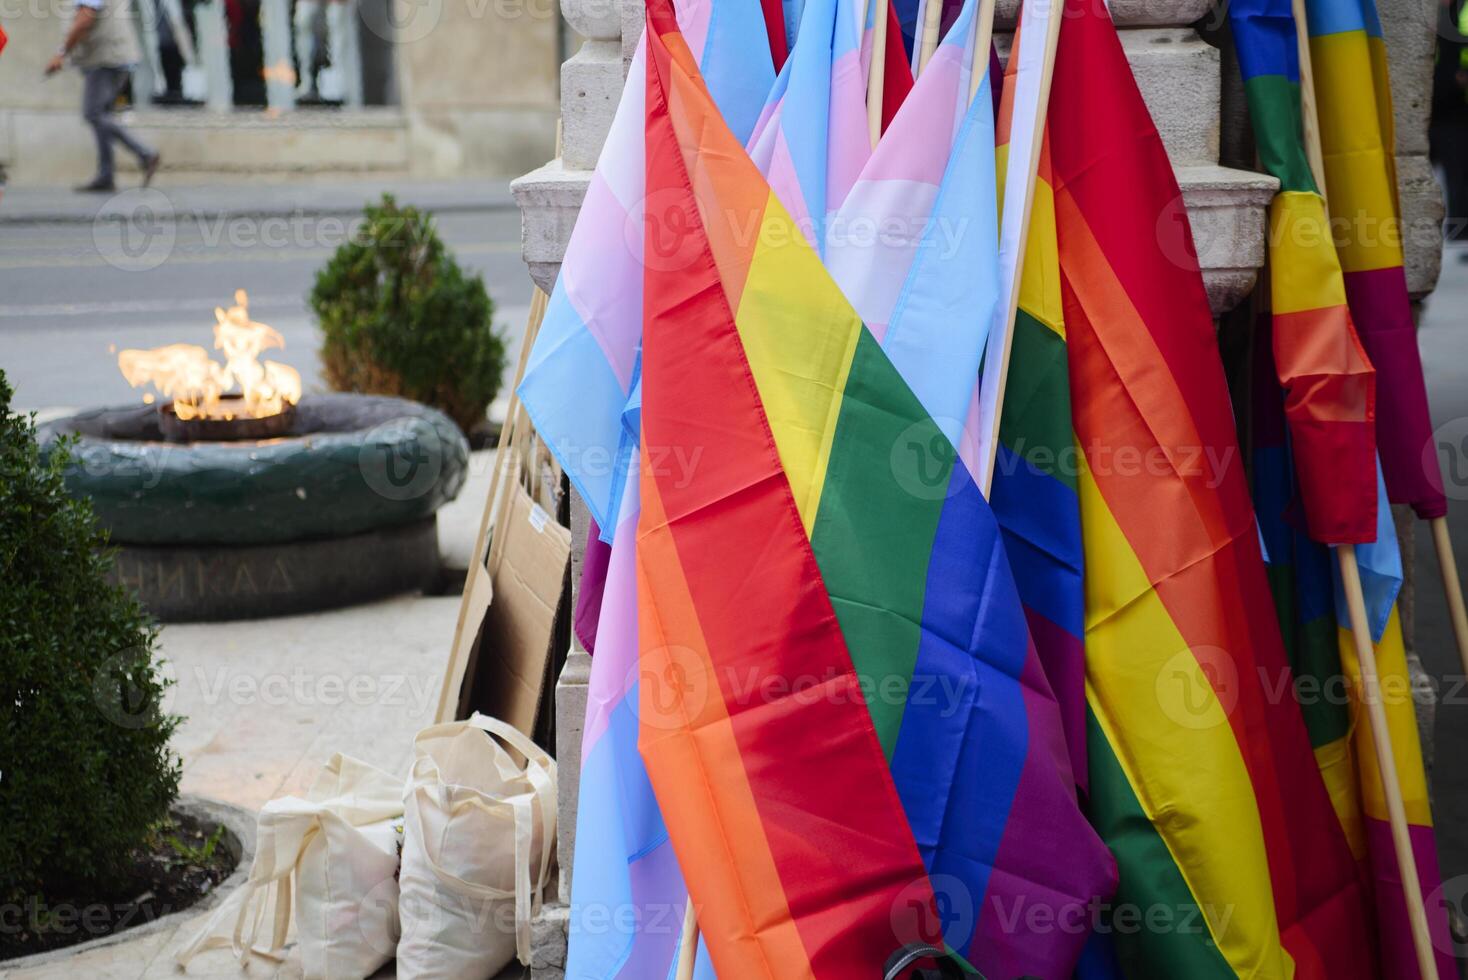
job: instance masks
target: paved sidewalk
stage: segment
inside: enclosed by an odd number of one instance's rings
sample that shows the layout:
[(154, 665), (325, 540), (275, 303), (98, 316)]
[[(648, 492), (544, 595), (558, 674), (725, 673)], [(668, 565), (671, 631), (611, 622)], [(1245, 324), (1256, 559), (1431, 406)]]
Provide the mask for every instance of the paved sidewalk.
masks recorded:
[(507, 179), (493, 177), (447, 180), (372, 177), (349, 179), (190, 183), (177, 179), (161, 179), (147, 190), (124, 184), (116, 194), (80, 194), (65, 188), (0, 184), (0, 224), (8, 222), (49, 223), (91, 223), (100, 213), (149, 208), (160, 217), (175, 216), (210, 217), (358, 214), (366, 203), (377, 200), (383, 192), (394, 194), (400, 202), (441, 213), (515, 210)]

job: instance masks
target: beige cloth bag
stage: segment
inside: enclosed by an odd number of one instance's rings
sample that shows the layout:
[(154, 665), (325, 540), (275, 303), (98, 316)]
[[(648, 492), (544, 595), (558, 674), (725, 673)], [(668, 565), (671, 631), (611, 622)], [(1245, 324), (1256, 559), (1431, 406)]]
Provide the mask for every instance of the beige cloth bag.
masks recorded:
[[(402, 980), (475, 980), (494, 976), (514, 959), (529, 964), (531, 919), (539, 907), (548, 878), (555, 837), (556, 807), (556, 767), (553, 760), (520, 731), (498, 720), (477, 713), (467, 721), (446, 723), (423, 729), (415, 739), (414, 764), (402, 799), (405, 816), (399, 907), (402, 931), (397, 953), (397, 975)], [(523, 765), (505, 746), (512, 748), (525, 759)]]
[(247, 882), (217, 909), (204, 929), (175, 957), (182, 967), (204, 950), (229, 945), (243, 965), (255, 957), (281, 961), (291, 934), (293, 893), (295, 904), (294, 927), (306, 980), (363, 980), (392, 958), (398, 934), (398, 888), (395, 878), (402, 835), (402, 780), (348, 756), (337, 754), (324, 766), (305, 797), (283, 797), (266, 803), (258, 817), (256, 854)]

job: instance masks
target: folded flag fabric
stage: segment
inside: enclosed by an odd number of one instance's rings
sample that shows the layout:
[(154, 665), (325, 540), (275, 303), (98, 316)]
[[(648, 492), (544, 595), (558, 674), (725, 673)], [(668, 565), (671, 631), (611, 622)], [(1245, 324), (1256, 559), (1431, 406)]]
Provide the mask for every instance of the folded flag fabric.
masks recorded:
[(1374, 0), (1306, 0), (1306, 11), (1328, 203), (1350, 312), (1378, 378), (1376, 416), (1377, 442), (1388, 493), (1393, 503), (1410, 503), (1422, 519), (1445, 516), (1446, 504), (1432, 430), (1421, 361), (1406, 283), (1394, 156), (1393, 114), (1385, 48)]
[[(564, 469), (600, 528), (607, 533), (616, 528), (619, 496), (629, 469), (635, 469), (635, 444), (627, 437), (622, 414), (635, 383), (641, 331), (644, 227), (659, 202), (648, 199), (643, 186), (643, 113), (645, 59), (640, 46), (577, 222), (518, 392), (537, 430)], [(773, 67), (762, 55), (768, 47), (759, 7), (736, 0), (689, 0), (679, 6), (691, 49), (699, 52), (710, 90), (733, 131), (746, 136), (752, 129), (774, 79)], [(669, 246), (666, 239), (648, 242), (654, 253)]]
[(611, 548), (608, 542), (603, 539), (601, 530), (593, 520), (588, 528), (582, 563), (582, 570), (576, 593), (576, 601), (572, 617), (572, 627), (577, 639), (588, 653), (594, 653), (595, 649), (597, 628), (601, 613)]
[(1304, 144), (1296, 29), (1289, 0), (1234, 0), (1229, 5), (1230, 27), (1242, 72), (1260, 161), (1282, 184), (1269, 210), (1269, 294), (1273, 315), (1274, 360), (1287, 398), (1285, 404), (1304, 519), (1312, 539), (1327, 544), (1371, 542), (1376, 536), (1376, 376), (1353, 326), (1324, 203), (1312, 175)]
[[(1371, 729), (1362, 712), (1359, 662), (1330, 552), (1286, 520), (1295, 492), (1295, 464), (1284, 420), (1283, 398), (1274, 380), (1268, 321), (1261, 318), (1253, 372), (1250, 423), (1253, 445), (1252, 479), (1260, 526), (1269, 555), (1268, 573), (1311, 744), (1344, 832), (1369, 881), (1375, 908), (1379, 976), (1411, 978), (1419, 975), (1380, 779)], [(1416, 863), (1442, 977), (1455, 971), (1444, 909), (1429, 897), (1440, 887), (1437, 855), (1401, 626), (1394, 599), (1401, 580), (1400, 556), (1382, 481), (1378, 479), (1383, 525), (1374, 543), (1356, 547), (1363, 570), (1370, 568), (1378, 603), (1386, 606), (1373, 630), (1377, 663)]]
[(772, 61), (776, 73), (783, 67), (789, 53), (789, 38), (787, 34), (784, 16), (784, 5), (781, 0), (759, 0), (768, 36)]
[[(648, 5), (647, 184), (650, 193), (680, 200), (683, 249), (675, 262), (648, 263), (645, 285), (642, 508), (637, 543), (642, 753), (715, 966), (726, 976), (850, 978), (875, 974), (896, 945), (919, 938), (943, 941), (991, 976), (1068, 976), (1088, 933), (1088, 909), (1109, 891), (1114, 867), (1076, 805), (1058, 714), (1028, 637), (996, 525), (972, 479), (799, 234), (792, 218), (720, 122), (663, 0)], [(680, 479), (657, 457), (703, 447), (694, 472)], [(1041, 934), (1019, 926), (1033, 914), (1074, 926)]]
[(795, 220), (805, 239), (824, 254), (828, 219), (841, 205), (872, 151), (865, 105), (866, 89), (858, 11), (854, 0), (807, 0), (803, 7), (800, 30), (788, 61), (777, 77), (748, 144), (749, 154)]
[(1061, 290), (1079, 468), (1078, 487), (1083, 534), (1091, 818), (1119, 862), (1118, 906), (1172, 916), (1167, 927), (1115, 932), (1117, 952), (1128, 976), (1350, 977), (1372, 975), (1367, 910), (1354, 859), (1332, 808), (1295, 700), (1272, 695), (1265, 678), (1291, 678), (1273, 610), (1208, 303), (1196, 262), (1165, 255), (1155, 233), (1156, 218), (1180, 195), (1173, 172), (1106, 11), (1083, 0), (1069, 0), (1060, 36), (1048, 118)]
[(825, 263), (837, 285), (936, 423), (954, 445), (959, 443), (963, 420), (975, 390), (981, 354), (999, 305), (998, 231), (993, 118), (987, 78), (981, 82), (977, 96), (969, 103), (977, 1), (970, 0), (875, 150), (830, 226)]

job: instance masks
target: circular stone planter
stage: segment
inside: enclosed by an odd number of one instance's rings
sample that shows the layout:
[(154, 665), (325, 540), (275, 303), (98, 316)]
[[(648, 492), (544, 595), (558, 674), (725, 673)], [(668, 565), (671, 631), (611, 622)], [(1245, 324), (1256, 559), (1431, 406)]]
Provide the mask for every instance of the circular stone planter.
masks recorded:
[(93, 409), (41, 426), (44, 447), (63, 435), (77, 437), (65, 481), (71, 494), (88, 496), (119, 553), (112, 578), (132, 589), (155, 616), (164, 621), (216, 620), (288, 614), (340, 606), (435, 585), (439, 574), (435, 512), (458, 494), (466, 477), (469, 446), (455, 424), (441, 413), (409, 400), (377, 396), (331, 394), (303, 397), (283, 438), (181, 443), (166, 441), (154, 406)]
[(225, 827), (219, 843), (237, 859), (234, 871), (212, 891), (189, 907), (138, 926), (79, 944), (0, 962), (0, 975), (9, 976), (28, 969), (54, 964), (93, 950), (136, 942), (163, 931), (176, 929), (219, 905), (236, 889), (246, 882), (255, 855), (257, 822), (255, 812), (228, 803), (185, 793), (179, 797), (172, 809), (173, 813)]

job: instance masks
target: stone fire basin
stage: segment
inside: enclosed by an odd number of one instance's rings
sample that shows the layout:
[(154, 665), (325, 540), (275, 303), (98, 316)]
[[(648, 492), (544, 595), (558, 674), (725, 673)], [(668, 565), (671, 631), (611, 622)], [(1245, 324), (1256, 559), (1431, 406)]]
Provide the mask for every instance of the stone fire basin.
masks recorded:
[(154, 615), (166, 622), (252, 618), (325, 609), (436, 585), (439, 573), (435, 511), (458, 494), (466, 477), (469, 448), (457, 426), (443, 414), (412, 401), (379, 396), (328, 394), (303, 397), (286, 437), (257, 441), (171, 443), (164, 440), (156, 407), (135, 405), (88, 410), (41, 426), (43, 446), (67, 435), (78, 438), (65, 479), (71, 493), (88, 496), (119, 551), (112, 578), (135, 592)]

